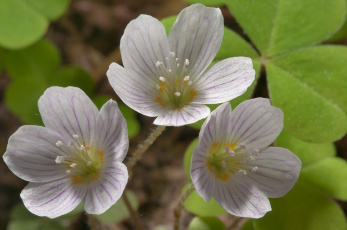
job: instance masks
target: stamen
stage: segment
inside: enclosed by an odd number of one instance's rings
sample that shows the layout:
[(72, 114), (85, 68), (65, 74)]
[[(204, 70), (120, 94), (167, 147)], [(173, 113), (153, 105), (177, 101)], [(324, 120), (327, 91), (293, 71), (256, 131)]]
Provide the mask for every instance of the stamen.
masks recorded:
[(226, 168), (226, 163), (224, 159), (222, 162), (223, 163), (221, 163), (223, 168)]
[(244, 170), (242, 169), (238, 171), (239, 174), (246, 175), (248, 173)]
[(163, 77), (159, 77), (159, 79), (161, 82), (165, 82), (167, 80)]
[(246, 145), (244, 143), (240, 143), (239, 146), (241, 149), (245, 149)]
[(177, 64), (177, 67), (179, 67), (179, 64)]
[(256, 165), (252, 170), (253, 174), (254, 173), (258, 171), (258, 167)]
[(186, 76), (184, 79), (184, 81), (189, 81), (190, 77), (191, 76)]
[(187, 59), (185, 59), (185, 65), (188, 66), (189, 64), (189, 60)]
[(70, 147), (72, 143), (70, 140), (68, 143), (68, 147)]
[(78, 139), (78, 135), (77, 134), (73, 134), (72, 136), (74, 139)]
[(62, 163), (62, 162), (64, 159), (64, 157), (62, 156), (57, 156), (57, 159), (56, 157), (55, 161), (57, 164)]
[(90, 148), (89, 144), (88, 146), (87, 144), (86, 149), (89, 150)]
[(161, 64), (161, 62), (159, 61), (156, 62), (156, 67), (159, 67)]
[(80, 150), (84, 150), (85, 148), (82, 144), (80, 147)]
[(75, 168), (77, 164), (76, 163), (72, 163), (70, 166), (71, 168)]
[(254, 155), (259, 156), (259, 150), (258, 149), (254, 149), (253, 152)]
[(92, 164), (91, 161), (87, 161), (87, 166), (90, 166)]
[(69, 174), (71, 173), (71, 170), (66, 170), (66, 173)]
[(188, 86), (192, 85), (192, 81), (189, 81), (188, 84)]
[(175, 57), (175, 52), (170, 52), (170, 56), (173, 57)]
[(252, 156), (251, 155), (249, 159), (252, 161), (256, 159)]
[(178, 98), (181, 94), (180, 92), (175, 92), (175, 94)]
[(233, 151), (228, 152), (230, 153), (230, 157), (234, 157), (235, 156), (235, 152)]
[(61, 145), (63, 144), (62, 141), (57, 141), (56, 144), (57, 147), (63, 146)]
[(172, 69), (170, 69), (167, 71), (171, 73), (172, 71)]

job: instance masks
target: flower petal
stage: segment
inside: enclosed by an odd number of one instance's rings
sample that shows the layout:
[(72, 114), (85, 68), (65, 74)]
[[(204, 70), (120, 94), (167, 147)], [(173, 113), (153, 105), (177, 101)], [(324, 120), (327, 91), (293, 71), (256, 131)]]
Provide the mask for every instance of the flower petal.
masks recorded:
[(6, 151), (3, 157), (4, 160), (13, 173), (25, 180), (32, 182), (47, 182), (62, 178), (66, 176), (66, 167), (60, 164), (56, 164), (55, 160), (58, 155), (62, 155), (61, 150), (56, 146), (56, 142), (62, 139), (60, 135), (53, 131), (43, 127), (37, 126), (22, 126), (10, 137)]
[(271, 198), (282, 197), (292, 188), (296, 182), (299, 176), (301, 168), (301, 162), (298, 157), (288, 150), (283, 148), (275, 147), (270, 147), (258, 153), (260, 154), (255, 160), (250, 162), (250, 167), (258, 166), (257, 172), (247, 174), (247, 178), (249, 178), (249, 182), (253, 183), (269, 197)]
[(214, 8), (206, 7), (201, 4), (194, 4), (182, 10), (179, 14), (169, 34), (169, 40), (171, 51), (175, 52), (182, 69), (185, 59), (189, 59), (189, 64), (187, 67), (187, 72), (189, 76), (194, 77), (199, 76), (211, 63), (219, 49), (223, 38), (224, 30), (224, 20), (219, 8)]
[(20, 194), (26, 208), (31, 212), (39, 216), (46, 216), (50, 218), (55, 218), (71, 211), (78, 206), (78, 205), (82, 200), (85, 194), (86, 190), (86, 185), (71, 185), (71, 178), (66, 178), (64, 179), (57, 180), (47, 183), (29, 183)]
[(192, 104), (184, 106), (182, 109), (169, 110), (160, 115), (154, 120), (154, 124), (156, 125), (173, 126), (182, 126), (188, 124), (193, 123), (206, 117), (209, 115), (210, 111), (209, 107), (208, 107), (204, 105), (199, 105)]
[(115, 63), (112, 63), (107, 71), (107, 75), (110, 83), (114, 90), (124, 103), (134, 110), (147, 116), (153, 117), (157, 116), (163, 112), (164, 110), (162, 106), (156, 100), (157, 95), (155, 85), (150, 86), (147, 80), (141, 78), (137, 78), (136, 75), (129, 74), (127, 70)]
[(153, 83), (157, 82), (160, 75), (156, 66), (156, 61), (165, 62), (165, 57), (169, 56), (169, 45), (165, 29), (162, 23), (156, 19), (148, 15), (140, 15), (139, 17), (131, 21), (127, 26), (121, 39), (120, 46), (121, 53), (124, 66), (127, 71), (133, 70), (134, 77), (142, 79), (149, 82), (152, 81)]
[(231, 116), (231, 121), (232, 125), (230, 130), (232, 131), (230, 137), (233, 142), (246, 144), (246, 148), (252, 149), (255, 148), (259, 148), (260, 149), (269, 146), (276, 138), (280, 133), (283, 127), (283, 114), (282, 110), (271, 105), (269, 99), (261, 98), (257, 98), (249, 100), (243, 102), (235, 108)]
[(226, 102), (217, 107), (208, 117), (205, 121), (201, 128), (199, 135), (199, 140), (200, 140), (199, 144), (201, 147), (206, 149), (206, 155), (214, 142), (221, 142), (226, 143), (226, 139), (228, 138), (230, 131), (229, 126), (230, 128), (230, 123), (231, 107), (229, 102)]
[(104, 160), (110, 161), (115, 161), (122, 162), (126, 155), (129, 147), (128, 131), (126, 121), (118, 107), (117, 102), (110, 100), (103, 105), (100, 111), (100, 123), (98, 127), (98, 133), (97, 135), (99, 148), (104, 154)]
[(258, 218), (262, 217), (269, 211), (271, 211), (271, 206), (269, 201), (265, 194), (252, 184), (245, 181), (242, 175), (235, 175), (235, 178), (226, 182), (219, 180), (216, 181), (216, 188), (214, 193), (214, 197), (218, 204), (231, 214), (239, 217)]
[(214, 175), (209, 171), (207, 166), (206, 155), (202, 153), (202, 151), (199, 147), (199, 145), (194, 147), (191, 163), (190, 171), (190, 175), (192, 180), (192, 182), (198, 194), (203, 198), (205, 202), (209, 202), (215, 190), (215, 181), (216, 179)]
[(84, 206), (87, 213), (94, 214), (100, 214), (104, 212), (112, 206), (121, 196), (128, 180), (128, 172), (126, 167), (123, 163), (117, 162), (112, 162), (108, 164), (107, 163), (101, 172), (98, 179), (92, 183), (90, 183), (84, 201)]
[(243, 94), (252, 83), (255, 77), (255, 72), (252, 66), (252, 59), (245, 57), (235, 57), (233, 58), (229, 58), (219, 62), (207, 71), (199, 80), (196, 84), (197, 90), (199, 93), (194, 99), (194, 103), (211, 104), (215, 104), (224, 102), (229, 101)]
[(64, 88), (60, 87), (49, 87), (40, 98), (38, 104), (43, 121), (46, 127), (56, 131), (65, 139), (61, 141), (72, 141), (72, 134), (77, 134), (81, 143), (91, 143), (94, 139), (95, 132), (98, 114), (98, 110), (94, 104), (89, 98), (81, 89), (74, 87), (68, 87)]

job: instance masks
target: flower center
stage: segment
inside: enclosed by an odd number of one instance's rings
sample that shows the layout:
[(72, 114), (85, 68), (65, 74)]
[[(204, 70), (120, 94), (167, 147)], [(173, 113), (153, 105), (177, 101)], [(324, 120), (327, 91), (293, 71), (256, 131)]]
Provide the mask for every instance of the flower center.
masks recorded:
[(175, 58), (175, 52), (170, 52), (169, 56), (165, 58), (165, 63), (163, 62), (157, 61), (156, 66), (160, 75), (156, 87), (158, 94), (155, 100), (157, 102), (163, 107), (168, 106), (173, 109), (179, 109), (183, 107), (188, 103), (192, 101), (195, 96), (197, 95), (197, 91), (192, 88), (193, 82), (187, 74), (187, 68), (189, 64), (189, 60), (185, 59), (181, 67), (178, 58)]
[(206, 165), (210, 171), (216, 175), (216, 177), (226, 182), (230, 177), (230, 176), (238, 174), (245, 175), (250, 171), (254, 173), (258, 170), (258, 166), (251, 166), (249, 161), (253, 161), (259, 154), (259, 149), (247, 149), (245, 144), (239, 143), (241, 144), (231, 143), (221, 144), (217, 142), (212, 144), (209, 153), (207, 157), (207, 161)]
[(55, 161), (58, 164), (62, 164), (66, 165), (66, 173), (71, 176), (72, 182), (75, 184), (81, 184), (98, 179), (99, 174), (103, 163), (103, 152), (95, 149), (91, 146), (85, 143), (81, 143), (81, 142), (77, 134), (73, 134), (73, 141), (66, 144), (61, 141), (57, 141), (56, 146), (62, 149), (63, 155), (57, 157)]

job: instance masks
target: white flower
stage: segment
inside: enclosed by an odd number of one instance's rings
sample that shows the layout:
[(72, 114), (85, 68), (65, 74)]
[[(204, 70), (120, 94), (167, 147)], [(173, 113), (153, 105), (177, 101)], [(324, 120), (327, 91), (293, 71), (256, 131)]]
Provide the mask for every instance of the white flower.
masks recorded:
[(116, 102), (111, 100), (104, 104), (100, 112), (84, 92), (77, 88), (71, 87), (64, 88), (58, 87), (51, 87), (45, 91), (38, 104), (43, 121), (46, 127), (25, 125), (21, 127), (10, 137), (6, 152), (3, 157), (10, 170), (19, 177), (30, 182), (22, 192), (21, 197), (28, 210), (37, 215), (54, 218), (67, 213), (74, 209), (83, 200), (85, 211), (92, 214), (100, 214), (105, 211), (119, 199), (122, 194), (128, 179), (128, 170), (122, 162), (127, 152), (129, 144), (127, 132), (126, 122), (119, 109)]
[(271, 106), (268, 99), (259, 98), (242, 102), (232, 113), (229, 102), (222, 104), (207, 118), (200, 131), (198, 144), (194, 149), (191, 162), (190, 175), (197, 192), (207, 203), (213, 196), (217, 203), (233, 215), (254, 218), (259, 218), (265, 215), (271, 208), (268, 197), (272, 198), (284, 196), (296, 183), (301, 169), (301, 161), (287, 149), (276, 147), (268, 147), (280, 133), (283, 127), (283, 112), (278, 108)]
[(255, 72), (252, 67), (252, 62), (250, 58), (242, 57), (229, 58), (219, 62), (206, 71), (220, 47), (224, 31), (223, 17), (219, 9), (206, 7), (201, 4), (195, 4), (184, 9), (178, 16), (167, 38), (164, 26), (156, 19), (147, 15), (141, 15), (136, 19), (130, 22), (126, 28), (120, 43), (120, 47), (124, 68), (114, 62), (110, 65), (107, 75), (110, 83), (120, 98), (130, 107), (138, 112), (151, 117), (157, 117), (153, 123), (157, 125), (180, 126), (195, 122), (208, 116), (211, 110), (205, 104), (216, 104), (228, 101), (244, 93), (254, 80)]

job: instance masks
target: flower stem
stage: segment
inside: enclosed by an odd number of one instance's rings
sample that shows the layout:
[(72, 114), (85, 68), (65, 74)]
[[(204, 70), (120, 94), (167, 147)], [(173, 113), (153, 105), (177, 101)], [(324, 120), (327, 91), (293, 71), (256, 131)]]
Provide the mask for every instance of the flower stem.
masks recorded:
[(91, 214), (87, 214), (88, 219), (89, 221), (90, 229), (93, 230), (98, 230), (97, 223), (97, 221), (95, 217)]
[(133, 209), (131, 204), (129, 200), (125, 191), (124, 190), (122, 197), (132, 218), (134, 222), (135, 228), (137, 230), (143, 230), (141, 223), (137, 214), (136, 215), (136, 211)]
[(153, 144), (153, 143), (157, 138), (164, 130), (166, 126), (157, 126), (157, 127), (148, 137), (144, 142), (145, 143), (140, 144), (137, 149), (134, 153), (131, 159), (128, 163), (127, 166), (129, 174), (137, 162), (142, 156), (145, 151), (149, 148), (149, 146)]
[(188, 190), (187, 190), (181, 195), (180, 199), (175, 208), (174, 211), (175, 218), (174, 227), (175, 230), (179, 230), (180, 228), (180, 219), (182, 212), (183, 206), (185, 201), (189, 196), (195, 189), (193, 185), (192, 187), (192, 184), (190, 184)]

